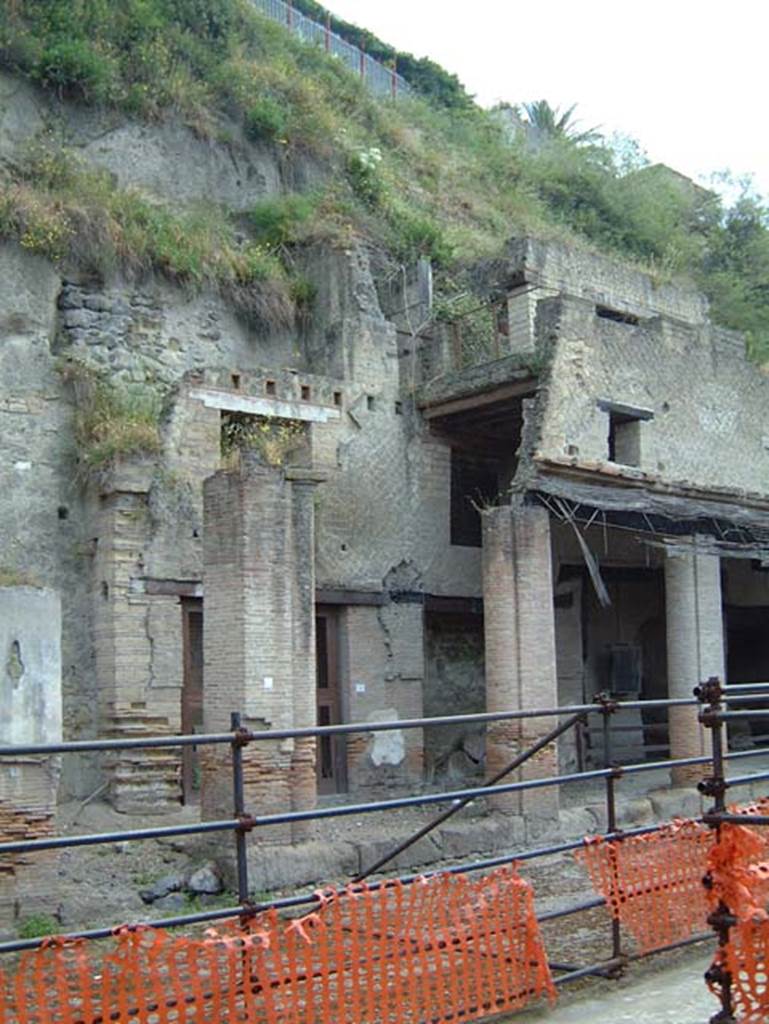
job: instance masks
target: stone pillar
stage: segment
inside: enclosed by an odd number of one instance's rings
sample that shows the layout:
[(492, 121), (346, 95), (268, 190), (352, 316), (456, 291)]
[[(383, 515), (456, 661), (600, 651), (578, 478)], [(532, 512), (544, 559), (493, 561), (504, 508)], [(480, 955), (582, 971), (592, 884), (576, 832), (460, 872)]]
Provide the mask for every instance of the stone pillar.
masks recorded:
[[(26, 586), (0, 587), (0, 745), (15, 745), (60, 742), (62, 737), (61, 659), (61, 611), (59, 596), (52, 591)], [(57, 792), (60, 770), (60, 758), (34, 755), (0, 758), (0, 834), (6, 841), (41, 838), (53, 834)], [(27, 917), (35, 913), (51, 913), (51, 894), (56, 891), (57, 855), (56, 850), (30, 854), (19, 853), (0, 858), (0, 934), (19, 917)]]
[[(120, 739), (179, 733), (181, 703), (176, 688), (172, 706), (160, 699), (159, 688), (151, 692), (154, 623), (150, 599), (135, 583), (145, 575), (145, 559), (151, 531), (148, 497), (157, 468), (155, 461), (139, 457), (118, 459), (99, 479), (94, 529), (97, 540), (93, 571), (93, 620), (96, 670), (99, 686), (101, 735)], [(101, 760), (109, 783), (109, 798), (116, 810), (127, 813), (160, 814), (179, 807), (180, 759), (177, 749), (109, 751)]]
[[(692, 697), (694, 686), (712, 676), (725, 680), (725, 667), (720, 562), (718, 555), (697, 552), (697, 540), (693, 537), (691, 553), (680, 548), (668, 552), (665, 563), (668, 677), (668, 694), (671, 699)], [(711, 749), (707, 731), (697, 721), (698, 707), (670, 708), (670, 758), (683, 758), (708, 755)], [(685, 785), (701, 779), (703, 773), (702, 765), (672, 769), (672, 780), (675, 785)]]
[[(206, 733), (229, 730), (231, 712), (240, 711), (244, 725), (256, 730), (284, 729), (314, 725), (316, 716), (314, 601), (314, 518), (313, 479), (307, 471), (286, 472), (260, 464), (254, 456), (243, 454), (238, 470), (218, 472), (204, 483), (204, 721)], [(244, 751), (246, 809), (255, 814), (313, 808), (316, 799), (315, 740), (286, 740), (251, 744)], [(225, 747), (209, 747), (202, 749), (202, 810), (204, 819), (227, 817), (232, 813), (232, 781), (230, 751)], [(285, 840), (306, 838), (313, 830), (307, 824), (294, 827), (258, 831), (258, 839)]]
[[(483, 576), (487, 711), (496, 711), (556, 706), (558, 702), (549, 514), (540, 507), (525, 507), (516, 511), (504, 506), (484, 515), (483, 556)], [(555, 725), (554, 718), (517, 720), (494, 723), (487, 728), (487, 774), (493, 775)], [(524, 813), (533, 834), (557, 821), (559, 800), (556, 787), (494, 797), (493, 806), (512, 813)], [(528, 779), (557, 774), (557, 747), (555, 743), (537, 755), (517, 773), (517, 778)]]

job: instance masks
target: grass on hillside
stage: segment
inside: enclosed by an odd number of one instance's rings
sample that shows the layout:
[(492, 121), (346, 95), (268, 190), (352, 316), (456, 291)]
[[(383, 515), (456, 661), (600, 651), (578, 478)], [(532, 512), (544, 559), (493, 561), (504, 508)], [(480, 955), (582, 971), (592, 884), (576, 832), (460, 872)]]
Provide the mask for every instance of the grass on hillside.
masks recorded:
[(278, 258), (257, 242), (238, 243), (235, 224), (229, 212), (210, 204), (178, 212), (148, 199), (136, 190), (118, 188), (108, 173), (88, 167), (72, 153), (46, 138), (29, 147), (12, 171), (0, 171), (0, 237), (15, 238), (24, 249), (55, 261), (71, 263), (88, 272), (100, 274), (119, 268), (134, 274), (155, 270), (183, 285), (219, 287), (237, 310), (264, 328), (292, 325), (295, 312), (292, 281)]
[(659, 276), (686, 275), (710, 296), (715, 320), (746, 333), (757, 359), (769, 355), (769, 234), (765, 205), (747, 192), (728, 210), (715, 196), (680, 184), (620, 151), (601, 142), (584, 145), (557, 138), (535, 148), (519, 138), (511, 142), (497, 119), (476, 107), (445, 109), (416, 96), (393, 103), (374, 100), (354, 74), (318, 48), (303, 44), (278, 25), (261, 17), (242, 0), (0, 0), (0, 61), (65, 98), (119, 109), (144, 119), (159, 119), (171, 112), (211, 139), (232, 141), (232, 121), (248, 136), (278, 148), (289, 161), (309, 153), (327, 169), (327, 187), (313, 197), (262, 203), (251, 219), (254, 244), (238, 248), (226, 213), (206, 211), (170, 212), (131, 192), (121, 193), (85, 168), (55, 185), (18, 170), (5, 184), (13, 199), (0, 207), (0, 232), (18, 237), (26, 247), (60, 258), (155, 267), (182, 281), (220, 283), (248, 302), (254, 284), (266, 285), (278, 321), (293, 298), (311, 299), (301, 282), (292, 286), (284, 271), (292, 266), (292, 247), (314, 240), (344, 244), (361, 234), (397, 264), (427, 254), (438, 267), (438, 289), (451, 296), (467, 290), (461, 269), (475, 259), (498, 255), (507, 237), (521, 233), (575, 240), (643, 266)]

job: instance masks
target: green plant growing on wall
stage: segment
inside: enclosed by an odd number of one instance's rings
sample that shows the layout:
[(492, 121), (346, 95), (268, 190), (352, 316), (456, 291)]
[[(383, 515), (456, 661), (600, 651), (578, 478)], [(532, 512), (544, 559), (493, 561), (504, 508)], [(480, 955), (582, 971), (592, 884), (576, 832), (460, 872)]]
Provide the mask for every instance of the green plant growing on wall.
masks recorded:
[(269, 97), (260, 97), (245, 111), (244, 122), (246, 134), (253, 140), (273, 141), (285, 137), (287, 131), (288, 123), (284, 109), (278, 102)]
[(305, 444), (307, 439), (307, 424), (302, 421), (252, 415), (232, 412), (222, 415), (221, 440), (221, 451), (224, 462), (229, 465), (235, 462), (241, 452), (256, 452), (266, 465), (277, 467), (286, 465), (291, 455)]
[(35, 578), (23, 571), (7, 565), (0, 565), (0, 587), (16, 587), (20, 586), (37, 587), (42, 586)]
[(99, 470), (118, 457), (134, 455), (154, 455), (161, 451), (160, 417), (162, 410), (162, 395), (146, 385), (108, 380), (104, 375), (81, 362), (71, 361), (61, 365), (60, 371), (74, 391), (76, 406), (75, 410), (74, 433), (81, 461), (86, 470)]
[(360, 149), (350, 155), (347, 166), (347, 172), (353, 192), (368, 207), (375, 208), (382, 202), (386, 190), (380, 167), (383, 157), (381, 149), (375, 145), (367, 148)]

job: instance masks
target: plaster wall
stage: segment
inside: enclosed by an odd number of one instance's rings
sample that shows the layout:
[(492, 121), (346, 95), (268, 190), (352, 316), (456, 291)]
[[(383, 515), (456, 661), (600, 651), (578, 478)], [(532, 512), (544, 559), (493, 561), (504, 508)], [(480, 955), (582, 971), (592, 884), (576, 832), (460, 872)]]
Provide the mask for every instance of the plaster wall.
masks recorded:
[(566, 298), (539, 306), (544, 314), (539, 324), (551, 340), (552, 364), (540, 400), (541, 430), (535, 458), (565, 461), (592, 469), (610, 467), (608, 456), (609, 413), (600, 404), (610, 402), (649, 412), (652, 417), (640, 423), (640, 463), (636, 475), (671, 483), (685, 483), (708, 490), (718, 489), (765, 494), (769, 491), (769, 378), (747, 359), (735, 336), (709, 325), (695, 327), (659, 318), (636, 327), (597, 318), (592, 304)]

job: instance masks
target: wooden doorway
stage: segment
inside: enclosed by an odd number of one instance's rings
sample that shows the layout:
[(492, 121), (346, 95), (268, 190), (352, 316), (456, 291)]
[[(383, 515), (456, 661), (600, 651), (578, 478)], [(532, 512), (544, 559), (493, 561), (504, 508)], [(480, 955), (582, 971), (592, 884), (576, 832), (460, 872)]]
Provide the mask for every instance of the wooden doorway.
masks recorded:
[[(202, 731), (203, 725), (203, 604), (201, 598), (183, 598), (181, 603), (183, 630), (183, 681), (181, 699), (181, 727), (183, 735)], [(200, 776), (199, 755), (196, 747), (186, 745), (182, 750), (182, 803), (188, 804), (198, 799), (200, 787)]]
[[(340, 620), (338, 610), (332, 607), (316, 606), (316, 667), (317, 689), (317, 725), (339, 724), (342, 720), (339, 644)], [(316, 763), (318, 794), (330, 794), (343, 792), (347, 789), (346, 766), (346, 748), (344, 737), (323, 736), (318, 738)]]

